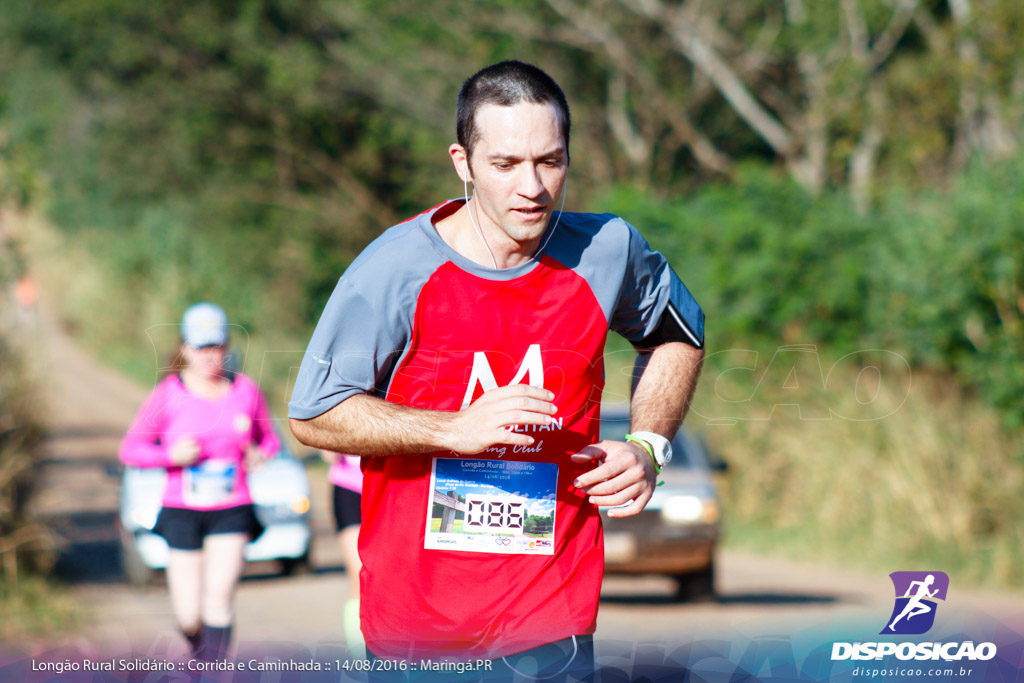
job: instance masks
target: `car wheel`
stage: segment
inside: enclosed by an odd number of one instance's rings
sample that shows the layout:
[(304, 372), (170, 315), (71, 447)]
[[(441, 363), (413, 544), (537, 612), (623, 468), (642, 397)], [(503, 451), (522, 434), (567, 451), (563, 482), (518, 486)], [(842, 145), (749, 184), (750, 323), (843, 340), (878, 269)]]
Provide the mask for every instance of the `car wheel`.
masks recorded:
[(701, 571), (676, 576), (677, 588), (674, 598), (678, 601), (693, 602), (714, 602), (717, 598), (714, 583), (714, 563)]
[(134, 535), (119, 524), (119, 540), (123, 573), (129, 584), (139, 587), (151, 585), (156, 582), (158, 571), (145, 564), (136, 547)]
[(281, 558), (281, 573), (285, 576), (296, 576), (305, 575), (311, 573), (312, 569), (309, 550), (302, 556), (297, 558)]

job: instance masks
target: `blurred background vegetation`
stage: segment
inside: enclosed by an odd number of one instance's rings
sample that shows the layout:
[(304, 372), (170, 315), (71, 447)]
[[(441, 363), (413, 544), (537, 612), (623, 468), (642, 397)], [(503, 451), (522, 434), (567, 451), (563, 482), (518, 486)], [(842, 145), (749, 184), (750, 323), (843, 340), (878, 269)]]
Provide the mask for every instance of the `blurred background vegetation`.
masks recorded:
[(454, 100), (460, 81), (483, 65), (509, 57), (539, 63), (568, 93), (575, 120), (567, 209), (620, 212), (665, 253), (708, 313), (708, 360), (691, 423), (733, 467), (725, 486), (729, 542), (892, 570), (929, 564), (980, 584), (1022, 584), (1024, 439), (1024, 41), (1024, 5), (1014, 0), (598, 0), (375, 1), (245, 0), (233, 3), (106, 0), (6, 1), (0, 32), (0, 203), (37, 219), (21, 238), (55, 307), (88, 347), (148, 383), (171, 342), (152, 344), (154, 326), (176, 323), (186, 305), (202, 298), (220, 302), (246, 331), (246, 371), (261, 376), (283, 414), (289, 373), (338, 277), (362, 247), (386, 227), (462, 192), (444, 151), (454, 139)]
[[(45, 434), (44, 417), (36, 371), (30, 362), (31, 351), (22, 332), (34, 313), (22, 305), (13, 294), (14, 284), (26, 274), (24, 256), (0, 239), (0, 615), (0, 640), (6, 642), (15, 637), (40, 636), (77, 623), (81, 613), (76, 604), (65, 595), (54, 591), (52, 583), (45, 577), (57, 556), (52, 532), (29, 512), (30, 500), (35, 488), (40, 443)], [(9, 220), (9, 216), (0, 211), (0, 219)]]

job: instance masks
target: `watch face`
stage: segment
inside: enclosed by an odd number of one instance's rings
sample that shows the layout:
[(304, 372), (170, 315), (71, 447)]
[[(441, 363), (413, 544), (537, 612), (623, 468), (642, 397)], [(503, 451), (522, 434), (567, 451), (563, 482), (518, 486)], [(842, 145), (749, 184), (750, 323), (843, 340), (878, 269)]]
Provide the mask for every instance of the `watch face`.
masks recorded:
[(641, 437), (650, 444), (654, 453), (656, 463), (661, 467), (668, 463), (671, 458), (671, 445), (664, 437), (652, 432), (643, 432)]
[(659, 467), (663, 467), (671, 461), (672, 457), (672, 449), (670, 441), (657, 433), (640, 431), (632, 434), (632, 436), (642, 439), (651, 446), (655, 461)]

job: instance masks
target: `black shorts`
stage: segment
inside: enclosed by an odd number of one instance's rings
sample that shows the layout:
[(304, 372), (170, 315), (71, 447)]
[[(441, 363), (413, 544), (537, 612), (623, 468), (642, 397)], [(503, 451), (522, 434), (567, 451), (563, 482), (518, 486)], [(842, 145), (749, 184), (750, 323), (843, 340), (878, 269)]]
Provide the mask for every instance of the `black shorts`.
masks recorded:
[(427, 669), (416, 670), (394, 666), (394, 660), (382, 660), (367, 648), (367, 657), (369, 661), (368, 682), (373, 683), (454, 683), (464, 681), (468, 683), (513, 683), (526, 680), (545, 681), (560, 683), (568, 680), (592, 683), (597, 679), (593, 635), (579, 635), (544, 645), (513, 655), (492, 660), (470, 660), (475, 666), (460, 674), (455, 670), (440, 672)]
[(333, 509), (336, 526), (338, 532), (350, 526), (357, 526), (361, 524), (361, 494), (339, 486), (332, 484), (333, 494)]
[(257, 520), (253, 504), (248, 504), (229, 508), (213, 510), (196, 510), (183, 508), (165, 507), (161, 509), (153, 532), (163, 537), (171, 548), (182, 550), (198, 550), (202, 548), (204, 537), (208, 535), (234, 533), (247, 533), (253, 541), (263, 532), (264, 526)]

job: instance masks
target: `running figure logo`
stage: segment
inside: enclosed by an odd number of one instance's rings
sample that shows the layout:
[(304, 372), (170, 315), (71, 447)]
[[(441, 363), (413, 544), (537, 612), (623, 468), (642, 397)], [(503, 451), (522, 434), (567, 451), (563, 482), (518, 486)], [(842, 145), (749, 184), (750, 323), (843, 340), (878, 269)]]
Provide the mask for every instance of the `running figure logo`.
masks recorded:
[(949, 584), (948, 574), (938, 571), (921, 572), (903, 571), (890, 573), (890, 577), (893, 583), (896, 597), (893, 612), (881, 634), (894, 634), (913, 635), (926, 633), (933, 626), (937, 606), (936, 599), (945, 601)]

